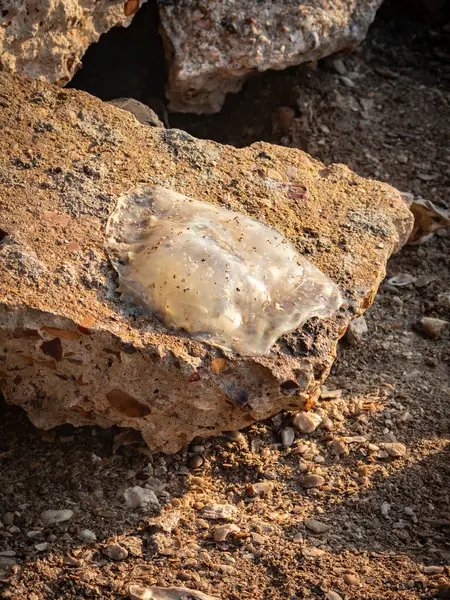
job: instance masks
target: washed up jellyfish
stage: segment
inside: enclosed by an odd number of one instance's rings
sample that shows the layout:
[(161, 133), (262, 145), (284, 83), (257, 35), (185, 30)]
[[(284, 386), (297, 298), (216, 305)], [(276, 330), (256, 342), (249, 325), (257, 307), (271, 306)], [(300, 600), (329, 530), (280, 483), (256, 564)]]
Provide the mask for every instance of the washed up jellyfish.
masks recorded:
[(293, 245), (275, 229), (240, 213), (190, 198), (163, 187), (140, 186), (120, 197), (107, 225), (107, 252), (118, 274), (121, 287), (145, 305), (166, 327), (184, 330), (194, 338), (243, 356), (268, 355), (273, 344), (283, 335), (299, 328), (312, 316), (325, 318), (330, 316), (343, 304), (339, 288), (321, 271), (297, 252)]

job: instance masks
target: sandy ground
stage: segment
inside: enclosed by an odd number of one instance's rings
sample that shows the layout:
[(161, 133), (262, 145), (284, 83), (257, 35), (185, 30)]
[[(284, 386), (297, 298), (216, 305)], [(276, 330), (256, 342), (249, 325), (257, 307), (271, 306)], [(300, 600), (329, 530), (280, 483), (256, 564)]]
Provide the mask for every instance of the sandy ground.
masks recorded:
[[(281, 431), (292, 426), (292, 414), (285, 413), (233, 435), (198, 441), (174, 456), (151, 454), (134, 432), (65, 427), (49, 432), (37, 431), (18, 409), (0, 405), (0, 597), (16, 599), (127, 599), (129, 583), (184, 586), (230, 600), (294, 600), (298, 599), (357, 600), (450, 598), (450, 434), (449, 327), (435, 340), (418, 331), (417, 322), (422, 316), (450, 319), (449, 229), (423, 244), (405, 247), (388, 265), (388, 278), (405, 272), (416, 280), (403, 288), (384, 283), (366, 317), (369, 332), (354, 346), (343, 342), (326, 391), (314, 411), (323, 417), (316, 431), (303, 435), (294, 426), (295, 440), (286, 448), (282, 443)], [(242, 146), (258, 139), (300, 147), (328, 163), (342, 161), (362, 175), (385, 180), (406, 192), (434, 201), (441, 209), (450, 209), (450, 30), (417, 24), (385, 7), (362, 47), (356, 54), (335, 56), (320, 63), (253, 78), (239, 95), (230, 98), (221, 114), (204, 118), (170, 114), (171, 123), (196, 135)], [(157, 496), (143, 508), (126, 508), (122, 492), (136, 486), (153, 490)], [(44, 527), (40, 514), (49, 508), (73, 511), (68, 521)], [(233, 505), (231, 520), (214, 520), (206, 505)], [(229, 532), (215, 529), (234, 523)], [(308, 489), (311, 480), (319, 486)]]

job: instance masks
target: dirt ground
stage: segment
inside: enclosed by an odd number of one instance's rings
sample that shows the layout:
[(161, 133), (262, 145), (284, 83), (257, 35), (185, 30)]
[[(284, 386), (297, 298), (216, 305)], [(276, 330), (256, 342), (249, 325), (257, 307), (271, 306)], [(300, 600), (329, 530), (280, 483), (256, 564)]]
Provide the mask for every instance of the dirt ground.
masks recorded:
[[(449, 327), (443, 330), (439, 339), (426, 338), (415, 326), (422, 315), (450, 319), (449, 230), (444, 230), (425, 243), (404, 248), (388, 265), (388, 278), (405, 272), (416, 280), (403, 288), (384, 283), (366, 317), (368, 331), (363, 341), (353, 345), (342, 343), (327, 388), (316, 410), (324, 420), (312, 434), (297, 433), (293, 445), (284, 448), (280, 432), (292, 424), (292, 414), (285, 413), (233, 435), (198, 441), (172, 457), (149, 452), (135, 432), (65, 427), (47, 433), (33, 427), (19, 409), (0, 404), (0, 597), (15, 599), (127, 599), (129, 583), (184, 586), (228, 600), (292, 600), (309, 599), (380, 600), (450, 598), (450, 436)], [(195, 135), (241, 146), (261, 139), (305, 149), (325, 162), (343, 162), (364, 176), (380, 179), (448, 210), (450, 206), (450, 28), (422, 25), (388, 6), (382, 10), (359, 52), (335, 56), (315, 64), (254, 77), (239, 95), (230, 98), (221, 114), (207, 117), (169, 115), (170, 123)], [(135, 485), (155, 491), (159, 503), (149, 508), (125, 508), (122, 491)], [(213, 521), (205, 506), (228, 503), (237, 509), (231, 518), (235, 526), (221, 542), (215, 528), (228, 524), (226, 520)], [(47, 509), (73, 510), (71, 519), (44, 528), (40, 514)], [(395, 459), (382, 448), (385, 441), (405, 444), (407, 453)], [(321, 475), (320, 487), (305, 488), (305, 474)], [(272, 485), (250, 487), (259, 481)]]

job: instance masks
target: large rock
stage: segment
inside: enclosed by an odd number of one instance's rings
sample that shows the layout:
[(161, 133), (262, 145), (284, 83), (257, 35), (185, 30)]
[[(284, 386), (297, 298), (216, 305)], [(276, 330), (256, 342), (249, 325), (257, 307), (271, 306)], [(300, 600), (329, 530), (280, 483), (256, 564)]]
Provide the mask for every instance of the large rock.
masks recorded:
[[(398, 192), (386, 184), (363, 179), (341, 164), (327, 167), (298, 150), (261, 143), (242, 149), (196, 139), (184, 132), (143, 126), (130, 114), (76, 90), (63, 90), (43, 82), (0, 73), (0, 227), (3, 240), (0, 246), (0, 388), (8, 401), (22, 406), (36, 425), (47, 429), (60, 423), (118, 425), (140, 429), (149, 446), (172, 452), (196, 436), (208, 436), (221, 431), (239, 428), (284, 409), (296, 409), (314, 401), (335, 357), (336, 346), (351, 319), (361, 314), (371, 303), (384, 274), (387, 258), (406, 241), (412, 226), (412, 215)], [(203, 201), (223, 205), (275, 226), (339, 286), (346, 303), (332, 319), (311, 319), (302, 329), (281, 338), (269, 356), (245, 358), (226, 356), (211, 346), (169, 331), (142, 309), (118, 295), (116, 275), (105, 254), (105, 224), (120, 194), (140, 183), (160, 184)]]
[(170, 67), (167, 93), (172, 111), (199, 113), (215, 113), (222, 107), (226, 93), (239, 91), (246, 75), (255, 71), (278, 70), (309, 61), (316, 60), (344, 49), (353, 49), (363, 40), (382, 0), (307, 0), (296, 2), (289, 0), (270, 1), (230, 0), (180, 0), (160, 2), (161, 30)]
[(128, 25), (131, 21), (132, 17), (144, 0), (124, 0), (120, 2), (108, 0), (7, 0), (0, 3), (0, 60), (0, 71), (17, 72), (62, 85), (68, 82), (81, 65), (81, 59), (90, 44), (97, 41), (101, 35), (116, 25)]

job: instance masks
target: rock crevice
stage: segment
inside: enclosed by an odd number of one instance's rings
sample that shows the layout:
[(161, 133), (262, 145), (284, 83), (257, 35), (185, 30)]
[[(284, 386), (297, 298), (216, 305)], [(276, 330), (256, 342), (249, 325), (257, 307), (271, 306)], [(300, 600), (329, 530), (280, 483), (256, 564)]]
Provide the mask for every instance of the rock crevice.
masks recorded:
[[(117, 25), (127, 26), (131, 23), (132, 15), (142, 2), (135, 0), (131, 2), (112, 2), (108, 0), (93, 1), (89, 0), (51, 0), (43, 2), (39, 0), (10, 0), (1, 5), (0, 18), (0, 67), (2, 71), (17, 72), (62, 85), (68, 82), (80, 67), (82, 58), (89, 45), (97, 41), (101, 35)], [(131, 11), (131, 4), (135, 5)]]

